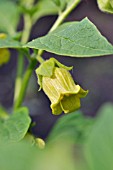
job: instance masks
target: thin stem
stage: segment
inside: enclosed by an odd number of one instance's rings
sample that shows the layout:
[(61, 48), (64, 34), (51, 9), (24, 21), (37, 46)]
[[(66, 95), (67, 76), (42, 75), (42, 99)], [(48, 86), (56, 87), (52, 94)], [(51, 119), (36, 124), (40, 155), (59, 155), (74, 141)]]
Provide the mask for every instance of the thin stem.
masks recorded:
[(29, 14), (25, 14), (24, 17), (24, 28), (22, 37), (21, 41), (24, 45), (28, 40), (30, 35), (32, 24), (31, 18)]
[[(82, 0), (74, 0), (66, 9), (64, 12), (60, 13), (57, 19), (52, 27), (49, 32), (49, 33), (55, 30), (64, 20), (70, 13), (81, 1)], [(38, 60), (38, 56), (41, 56), (42, 55), (44, 50), (38, 50), (37, 60)]]
[(45, 60), (39, 55), (36, 56), (36, 57), (38, 61), (40, 64), (44, 62)]
[(66, 9), (66, 10), (59, 15), (55, 23), (52, 27), (49, 32), (51, 32), (55, 30), (64, 20), (70, 13), (80, 2), (82, 0), (74, 0)]
[[(15, 82), (14, 98), (14, 104), (18, 99), (19, 95), (22, 84), (23, 72), (24, 62), (24, 58), (22, 54), (19, 54), (17, 64), (17, 74)], [(25, 14), (24, 17), (24, 28), (22, 36), (21, 41), (23, 44), (27, 42), (28, 41), (31, 29), (31, 27), (32, 25), (30, 16), (27, 14)]]
[(17, 75), (15, 83), (15, 88), (14, 99), (14, 103), (16, 101), (19, 95), (20, 90), (22, 83), (22, 79), (23, 67), (24, 63), (23, 65), (23, 54), (22, 56), (21, 51), (18, 56), (18, 59), (17, 64), (18, 62), (17, 71)]
[(37, 61), (33, 59), (34, 60), (31, 60), (30, 64), (27, 69), (24, 75), (22, 84), (19, 95), (18, 100), (16, 100), (14, 107), (14, 109), (16, 109), (21, 106), (22, 103), (25, 96), (28, 84), (29, 81), (33, 71), (36, 65)]

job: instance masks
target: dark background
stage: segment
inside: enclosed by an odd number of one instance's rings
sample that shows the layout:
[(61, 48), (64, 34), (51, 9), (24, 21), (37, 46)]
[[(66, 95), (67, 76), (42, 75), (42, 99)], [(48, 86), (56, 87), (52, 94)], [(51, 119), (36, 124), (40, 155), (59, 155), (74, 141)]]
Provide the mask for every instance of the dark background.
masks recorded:
[[(76, 82), (81, 85), (84, 89), (89, 90), (88, 96), (84, 99), (82, 99), (82, 105), (81, 109), (85, 115), (95, 116), (100, 106), (106, 102), (113, 102), (113, 56), (108, 56), (89, 58), (84, 59), (67, 57), (56, 56), (53, 54), (48, 53), (44, 53), (44, 58), (47, 59), (50, 57), (55, 57), (61, 62), (66, 65), (70, 66), (74, 65), (73, 76)], [(31, 78), (28, 89), (27, 90), (27, 94), (23, 105), (29, 106), (31, 116), (36, 125), (33, 129), (34, 134), (39, 137), (45, 138), (59, 116), (55, 116), (51, 114), (50, 103), (43, 91), (38, 92), (38, 86), (36, 82), (37, 81), (35, 73), (34, 73)], [(95, 0), (83, 0), (80, 4), (68, 17), (65, 21), (81, 21), (84, 17), (88, 17), (97, 27), (104, 36), (113, 44), (113, 15), (108, 14), (106, 13), (102, 13), (98, 8), (97, 4)], [(16, 52), (12, 50), (12, 54), (10, 62), (6, 65), (0, 67), (0, 104), (2, 105), (10, 111), (13, 103), (14, 87), (14, 82), (16, 74), (16, 70), (17, 56)], [(33, 27), (31, 35), (29, 40), (45, 35), (54, 22), (58, 16), (48, 16), (40, 19)], [(22, 22), (20, 21), (19, 29), (21, 29)], [(25, 60), (25, 67), (27, 66), (27, 62)]]

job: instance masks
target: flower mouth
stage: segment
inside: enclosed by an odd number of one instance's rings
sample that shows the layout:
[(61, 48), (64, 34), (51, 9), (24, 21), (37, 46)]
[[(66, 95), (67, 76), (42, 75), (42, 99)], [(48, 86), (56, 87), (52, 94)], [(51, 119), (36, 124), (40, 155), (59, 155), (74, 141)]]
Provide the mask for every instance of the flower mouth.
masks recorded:
[(59, 98), (56, 103), (52, 103), (51, 106), (52, 112), (57, 115), (63, 113), (61, 112), (67, 113), (74, 112), (72, 111), (76, 110), (80, 108), (80, 99), (78, 94), (80, 90), (80, 86), (78, 85), (77, 84), (78, 88), (77, 88), (78, 90), (71, 92), (73, 91), (64, 92), (66, 93), (61, 93)]

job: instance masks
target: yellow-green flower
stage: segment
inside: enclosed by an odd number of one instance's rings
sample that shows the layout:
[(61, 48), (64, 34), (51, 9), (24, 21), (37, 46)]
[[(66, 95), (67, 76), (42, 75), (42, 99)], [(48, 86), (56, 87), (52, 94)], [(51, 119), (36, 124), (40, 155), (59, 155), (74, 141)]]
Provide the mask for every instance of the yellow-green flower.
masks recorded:
[[(42, 75), (40, 74), (43, 67), (46, 65), (46, 71), (48, 69), (49, 73), (51, 69), (50, 70), (52, 64), (49, 62), (53, 60), (49, 60), (45, 62), (45, 65), (40, 66), (39, 69), (36, 70), (36, 72), (38, 76), (40, 84), (43, 90), (50, 100), (51, 101), (51, 105), (52, 113), (55, 114), (61, 114), (62, 112), (67, 113), (72, 112), (80, 108), (80, 98), (84, 97), (87, 95), (88, 91), (84, 91), (79, 85), (76, 85), (71, 75), (67, 69), (67, 67), (63, 65), (56, 60), (54, 60), (54, 67), (52, 67), (52, 69), (51, 76), (44, 76)], [(47, 63), (50, 66), (47, 68)], [(39, 76), (41, 75), (41, 77)]]
[[(7, 63), (10, 59), (10, 51), (6, 48), (0, 48), (0, 66)], [(6, 38), (6, 34), (2, 33), (0, 35), (0, 39), (2, 39)]]

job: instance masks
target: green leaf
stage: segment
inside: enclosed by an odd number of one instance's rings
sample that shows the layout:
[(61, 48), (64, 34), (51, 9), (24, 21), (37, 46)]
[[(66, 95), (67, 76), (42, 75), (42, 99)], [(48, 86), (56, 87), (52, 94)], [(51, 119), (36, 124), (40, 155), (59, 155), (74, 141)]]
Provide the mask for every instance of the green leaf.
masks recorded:
[[(34, 166), (36, 166), (36, 160), (38, 156), (37, 152), (37, 148), (35, 147), (31, 147), (28, 143), (22, 142), (17, 143), (5, 144), (0, 142), (0, 169), (3, 170), (34, 170), (38, 169)], [(38, 168), (38, 165), (37, 166)]]
[(113, 0), (97, 0), (98, 4), (98, 5), (100, 9), (101, 10), (105, 12), (107, 12), (113, 14)]
[(85, 153), (89, 167), (90, 170), (105, 170), (110, 169), (108, 170), (113, 170), (113, 105), (111, 104), (107, 104), (101, 108), (98, 114), (99, 115), (97, 118), (96, 123), (95, 123), (93, 128), (91, 132), (90, 133), (88, 140), (86, 142)]
[(60, 55), (76, 57), (85, 57), (100, 56), (104, 55), (113, 54), (113, 46), (102, 36), (94, 25), (86, 18), (79, 22), (75, 22), (65, 25), (65, 27), (61, 29), (59, 26), (59, 28), (43, 37), (39, 38), (36, 39), (30, 42), (26, 45), (24, 46), (31, 48), (38, 49), (42, 49), (47, 51), (53, 53)]
[(13, 1), (3, 0), (5, 1), (1, 0), (0, 1), (0, 31), (6, 32), (7, 33), (11, 35), (15, 34), (15, 31), (17, 27), (19, 19), (19, 9), (17, 5)]
[[(80, 111), (78, 111), (65, 115), (58, 119), (58, 120), (50, 133), (48, 137), (48, 141), (55, 141), (64, 140), (66, 137), (66, 140), (73, 141), (77, 143), (77, 142), (81, 142), (85, 139), (90, 128), (91, 123), (92, 125), (92, 120), (90, 119), (85, 118)], [(87, 134), (86, 132), (87, 129)]]
[(22, 46), (20, 42), (15, 40), (10, 37), (7, 37), (3, 39), (0, 39), (0, 48), (22, 48)]
[[(48, 146), (48, 144), (45, 149), (41, 150), (35, 147), (30, 145), (27, 143), (20, 141), (22, 142), (10, 144), (4, 144), (0, 143), (0, 169), (3, 170), (70, 170), (80, 170), (75, 162), (75, 161), (73, 158), (71, 145), (68, 143), (67, 142), (63, 143), (60, 140), (59, 143), (52, 145)], [(81, 161), (80, 158), (77, 158), (77, 160)], [(83, 169), (84, 168), (80, 169), (83, 170)]]
[(34, 23), (35, 22), (37, 22), (35, 21), (42, 17), (48, 15), (53, 15), (58, 14), (58, 7), (51, 1), (53, 0), (38, 0), (40, 1), (36, 4), (34, 9), (35, 11), (32, 17)]
[(8, 118), (6, 120), (0, 119), (0, 141), (2, 141), (6, 143), (15, 142), (19, 141), (24, 137), (27, 132), (30, 125), (31, 121), (30, 117), (29, 117), (27, 108), (21, 108), (16, 111)]

